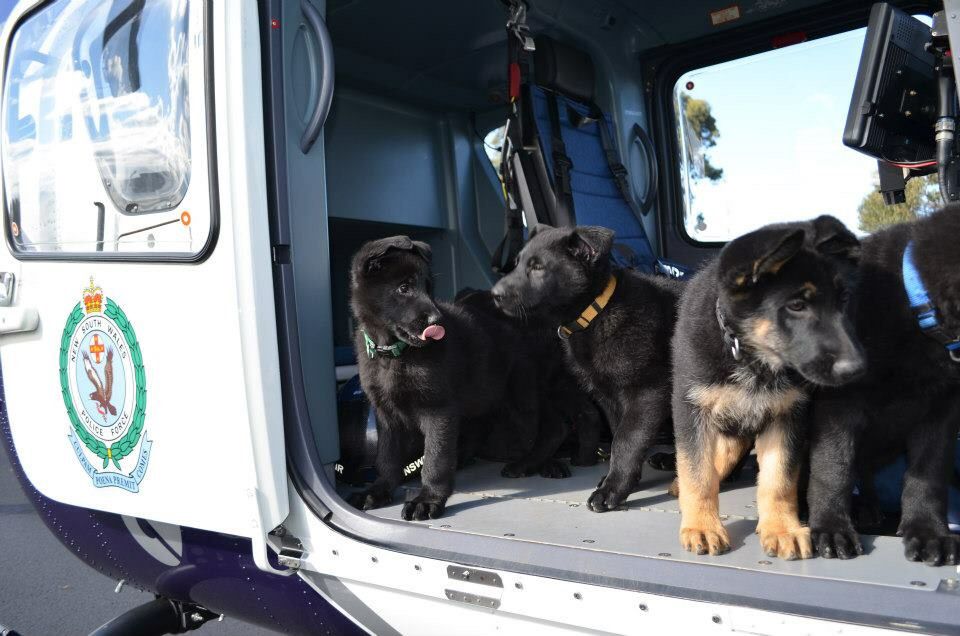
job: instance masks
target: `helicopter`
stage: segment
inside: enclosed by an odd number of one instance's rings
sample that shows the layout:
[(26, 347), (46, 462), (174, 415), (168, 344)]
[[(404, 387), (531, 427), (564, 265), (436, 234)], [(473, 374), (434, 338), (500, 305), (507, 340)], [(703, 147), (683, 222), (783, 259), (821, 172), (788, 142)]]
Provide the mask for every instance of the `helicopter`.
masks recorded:
[[(457, 634), (637, 633), (663, 629), (685, 633), (950, 633), (959, 627), (957, 568), (905, 562), (896, 536), (868, 536), (869, 553), (851, 562), (769, 560), (757, 546), (751, 466), (721, 493), (736, 549), (720, 558), (688, 554), (677, 545), (678, 504), (665, 494), (671, 470), (650, 466), (624, 509), (599, 515), (587, 511), (585, 500), (605, 471), (604, 451), (593, 466), (575, 466), (569, 479), (501, 478), (499, 464), (482, 460), (462, 470), (443, 518), (404, 522), (400, 502), (366, 513), (347, 504), (348, 494), (370, 477), (377, 422), (359, 390), (347, 287), (350, 256), (366, 241), (400, 233), (431, 245), (438, 297), (452, 297), (460, 287), (489, 288), (497, 279), (490, 260), (516, 249), (534, 220), (560, 225), (589, 222), (578, 141), (592, 146), (597, 183), (613, 210), (608, 220), (661, 275), (683, 279), (738, 233), (783, 218), (738, 209), (722, 189), (751, 181), (736, 172), (737, 118), (758, 121), (750, 105), (789, 87), (808, 95), (842, 75), (840, 101), (848, 99), (873, 4), (858, 0), (682, 0), (678, 2), (537, 0), (20, 0), (3, 25), (2, 152), (4, 242), (0, 254), (0, 438), (24, 490), (51, 532), (79, 559), (117, 581), (154, 593), (157, 599), (106, 622), (95, 634), (183, 633), (226, 615), (287, 633)], [(572, 156), (576, 218), (564, 218), (555, 187), (559, 138)], [(904, 15), (960, 11), (960, 2), (893, 2)], [(846, 149), (850, 156), (869, 191), (873, 163)], [(563, 129), (543, 114), (541, 100), (560, 100)], [(713, 108), (715, 121), (694, 123), (685, 107)], [(790, 170), (752, 153), (752, 170)], [(405, 490), (414, 485), (423, 461), (411, 457)], [(803, 199), (807, 218), (835, 204)], [(798, 119), (781, 118), (779, 128), (802, 127)], [(836, 65), (817, 61), (842, 49)]]

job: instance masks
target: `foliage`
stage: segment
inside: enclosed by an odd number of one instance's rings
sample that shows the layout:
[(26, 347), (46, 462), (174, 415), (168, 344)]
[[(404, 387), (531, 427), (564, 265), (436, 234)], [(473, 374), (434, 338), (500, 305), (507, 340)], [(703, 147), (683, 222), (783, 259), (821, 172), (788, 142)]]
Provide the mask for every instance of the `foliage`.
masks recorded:
[(717, 181), (723, 177), (723, 169), (712, 166), (706, 150), (715, 146), (720, 135), (716, 120), (712, 114), (710, 105), (706, 100), (693, 98), (686, 93), (681, 93), (680, 102), (689, 136), (694, 138), (689, 140), (689, 156), (693, 159), (691, 167), (691, 177), (695, 179), (706, 178), (712, 181)]
[(898, 223), (908, 222), (934, 211), (941, 203), (937, 178), (935, 174), (912, 178), (907, 182), (905, 190), (906, 202), (894, 205), (886, 205), (879, 190), (879, 184), (875, 185), (873, 191), (865, 196), (858, 208), (859, 226), (862, 231), (870, 233)]

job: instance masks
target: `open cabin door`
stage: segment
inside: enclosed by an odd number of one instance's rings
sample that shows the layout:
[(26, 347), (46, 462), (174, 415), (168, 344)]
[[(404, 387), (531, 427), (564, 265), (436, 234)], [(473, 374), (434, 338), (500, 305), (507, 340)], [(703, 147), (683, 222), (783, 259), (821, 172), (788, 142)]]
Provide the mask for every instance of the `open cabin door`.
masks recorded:
[(251, 538), (258, 565), (268, 570), (265, 535), (287, 517), (288, 503), (264, 169), (258, 15), (254, 3), (199, 0), (57, 0), (20, 4), (3, 31), (8, 53), (3, 71), (2, 154), (5, 245), (0, 248), (0, 363), (14, 448), (30, 481), (44, 496), (72, 505)]

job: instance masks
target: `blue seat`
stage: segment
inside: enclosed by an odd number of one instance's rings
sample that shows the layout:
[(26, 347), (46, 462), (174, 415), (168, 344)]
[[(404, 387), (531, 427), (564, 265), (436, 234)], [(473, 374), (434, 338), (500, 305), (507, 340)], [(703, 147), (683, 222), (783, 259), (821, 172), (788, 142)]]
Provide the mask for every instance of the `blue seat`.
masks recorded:
[[(649, 273), (656, 272), (657, 260), (642, 224), (623, 196), (607, 159), (599, 126), (607, 126), (610, 140), (617, 137), (607, 116), (588, 104), (576, 101), (556, 92), (561, 134), (567, 156), (571, 161), (570, 180), (574, 217), (577, 224), (603, 226), (615, 232), (617, 246), (612, 256), (617, 265)], [(544, 88), (534, 85), (529, 92), (532, 103), (534, 119), (544, 158), (550, 177), (555, 179), (553, 138), (549, 110), (549, 92)]]

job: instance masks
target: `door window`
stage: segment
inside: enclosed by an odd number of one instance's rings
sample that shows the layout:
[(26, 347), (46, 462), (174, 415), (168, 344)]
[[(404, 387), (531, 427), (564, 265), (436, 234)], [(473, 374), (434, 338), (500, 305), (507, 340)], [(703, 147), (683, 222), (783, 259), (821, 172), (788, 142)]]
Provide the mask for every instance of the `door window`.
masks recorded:
[[(85, 254), (196, 255), (207, 244), (211, 223), (204, 172), (207, 164), (204, 154), (203, 13), (186, 0), (56, 0), (19, 23), (12, 40), (4, 84), (2, 156), (8, 238), (14, 250), (22, 254)], [(190, 206), (188, 192), (200, 174), (198, 194), (205, 205)]]

